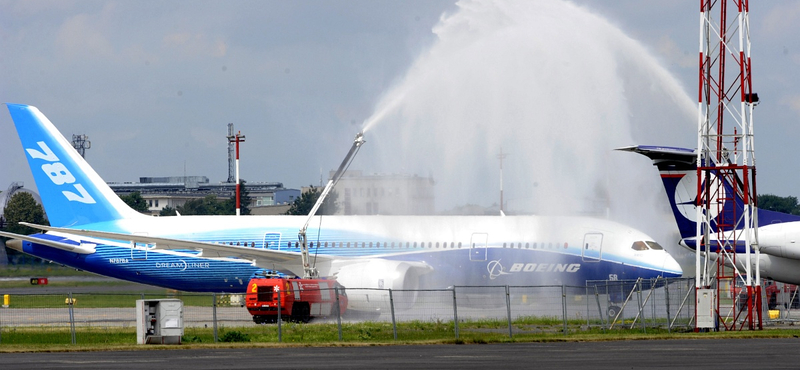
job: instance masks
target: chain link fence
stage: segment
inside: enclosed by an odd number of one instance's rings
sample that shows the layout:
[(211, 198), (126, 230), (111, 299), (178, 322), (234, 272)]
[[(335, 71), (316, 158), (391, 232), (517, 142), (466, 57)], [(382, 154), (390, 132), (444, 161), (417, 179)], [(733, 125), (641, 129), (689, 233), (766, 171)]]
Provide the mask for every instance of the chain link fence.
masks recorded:
[[(621, 328), (646, 330), (655, 327), (671, 329), (692, 327), (695, 301), (693, 279), (660, 279), (621, 281), (590, 281), (584, 286), (457, 286), (450, 289), (429, 290), (345, 289), (352, 306), (341, 316), (315, 318), (311, 323), (337, 323), (338, 339), (342, 340), (342, 325), (368, 321), (385, 323), (395, 339), (403, 339), (405, 330), (416, 330), (413, 325), (401, 326), (397, 323), (431, 323), (447, 326), (457, 340), (459, 335), (459, 323), (481, 321), (503, 323), (510, 338), (519, 333), (568, 333), (592, 329), (612, 330)], [(49, 340), (59, 343), (77, 343), (82, 333), (100, 330), (111, 332), (121, 329), (136, 329), (136, 299), (180, 298), (183, 302), (183, 318), (184, 336), (190, 338), (213, 328), (214, 341), (219, 340), (218, 330), (226, 329), (263, 327), (278, 331), (278, 339), (288, 326), (298, 331), (298, 323), (256, 324), (244, 305), (244, 294), (198, 294), (172, 291), (161, 294), (120, 293), (110, 294), (23, 294), (3, 295), (3, 306), (0, 310), (0, 345), (3, 332), (22, 330), (53, 331)]]

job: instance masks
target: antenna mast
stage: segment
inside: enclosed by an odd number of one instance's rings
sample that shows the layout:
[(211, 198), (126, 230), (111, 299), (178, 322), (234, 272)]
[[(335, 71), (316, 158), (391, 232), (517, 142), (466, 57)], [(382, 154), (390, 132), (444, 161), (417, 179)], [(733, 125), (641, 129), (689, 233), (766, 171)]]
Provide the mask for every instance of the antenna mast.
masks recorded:
[[(748, 324), (749, 329), (762, 329), (761, 314), (757, 209), (753, 114), (754, 107), (758, 102), (758, 96), (752, 90), (749, 19), (749, 0), (700, 0), (700, 14), (697, 166), (696, 249), (696, 282), (697, 296), (696, 329), (719, 329), (720, 322), (727, 330), (736, 329), (737, 323)], [(733, 307), (720, 309), (720, 294), (730, 287), (736, 286), (737, 281), (742, 281), (746, 289), (746, 304), (737, 304), (738, 296), (734, 298)], [(704, 315), (700, 307), (714, 307), (713, 315)], [(755, 251), (754, 270), (751, 260), (751, 250)], [(741, 207), (735, 202), (741, 198), (744, 203)], [(723, 313), (734, 317), (719, 318)]]
[(72, 134), (72, 145), (78, 152), (81, 156), (85, 158), (85, 151), (91, 148), (91, 143), (88, 136), (84, 134)]

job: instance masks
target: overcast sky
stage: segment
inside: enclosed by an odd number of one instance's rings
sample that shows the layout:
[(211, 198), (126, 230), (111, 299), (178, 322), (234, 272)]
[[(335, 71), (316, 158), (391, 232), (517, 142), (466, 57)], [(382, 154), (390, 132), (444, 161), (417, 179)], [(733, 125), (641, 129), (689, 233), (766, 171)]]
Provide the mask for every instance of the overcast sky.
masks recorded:
[[(750, 25), (752, 49), (753, 86), (761, 101), (754, 112), (755, 141), (758, 176), (758, 190), (760, 194), (770, 193), (782, 196), (800, 196), (800, 156), (796, 150), (800, 136), (800, 1), (750, 1)], [(586, 1), (579, 2), (611, 20), (630, 36), (644, 44), (683, 85), (688, 95), (696, 102), (698, 81), (697, 70), (699, 27), (699, 1)], [(680, 145), (694, 148), (696, 132), (684, 132)], [(692, 128), (696, 128), (696, 122), (692, 122)]]
[[(227, 179), (226, 124), (230, 122), (247, 137), (241, 148), (241, 174), (248, 181), (279, 181), (291, 188), (320, 183), (320, 173), (335, 169), (365, 120), (369, 118), (382, 97), (402, 80), (417, 59), (440, 41), (435, 29), (442, 20), (461, 11), (455, 1), (63, 1), (0, 1), (0, 101), (36, 105), (68, 139), (73, 134), (88, 134), (92, 144), (86, 159), (107, 182), (137, 181), (142, 176), (206, 175), (215, 183)], [(758, 183), (759, 192), (800, 196), (800, 176), (796, 150), (800, 129), (800, 2), (786, 1), (750, 2), (754, 85), (762, 100), (755, 112)], [(697, 93), (698, 1), (582, 1), (572, 2), (606, 19), (636, 41), (676, 79), (680, 87), (693, 102)], [(34, 188), (32, 178), (7, 109), (0, 114), (0, 185), (4, 190), (12, 181), (24, 181), (27, 187)], [(640, 143), (694, 146), (696, 121), (677, 123), (669, 142)], [(381, 168), (374, 162), (357, 158), (352, 168), (385, 173), (418, 172), (417, 167)], [(489, 197), (462, 201), (487, 206), (497, 201)], [(359, 156), (370, 158), (370, 136)], [(645, 171), (653, 170), (647, 161), (638, 162)], [(495, 180), (477, 186), (494, 189)], [(422, 176), (442, 177), (438, 173), (416, 173)], [(583, 24), (569, 24), (580, 31)], [(497, 164), (490, 154), (486, 162)]]

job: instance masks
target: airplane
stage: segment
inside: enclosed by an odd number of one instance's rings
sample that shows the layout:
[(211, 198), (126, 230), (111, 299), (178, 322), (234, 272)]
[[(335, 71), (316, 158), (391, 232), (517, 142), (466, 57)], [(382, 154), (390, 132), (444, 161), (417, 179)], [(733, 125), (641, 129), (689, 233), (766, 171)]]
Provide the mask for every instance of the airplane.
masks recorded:
[[(566, 284), (583, 286), (587, 280), (615, 280), (682, 276), (681, 267), (660, 245), (643, 232), (612, 221), (584, 217), (500, 216), (314, 216), (306, 233), (319, 275), (333, 278), (346, 287), (351, 309), (359, 309), (359, 301), (367, 308), (370, 296), (374, 299), (384, 293), (366, 290), (358, 292), (351, 288), (408, 290), (450, 288), (457, 286)], [(51, 226), (27, 224), (45, 232), (29, 235), (0, 232), (0, 236), (13, 238), (6, 244), (11, 248), (43, 259), (105, 276), (184, 291), (243, 293), (250, 278), (258, 274), (277, 273), (296, 276), (303, 271), (298, 235), (306, 216), (182, 216), (152, 217), (135, 212), (119, 198), (38, 109), (32, 106), (7, 103)]]
[[(662, 146), (650, 146), (640, 145), (620, 148), (616, 150), (638, 153), (650, 158), (658, 170), (681, 236), (680, 245), (694, 251), (697, 243), (696, 219), (697, 181), (697, 152), (693, 149)], [(800, 284), (800, 247), (797, 243), (800, 239), (800, 216), (767, 210), (757, 208), (756, 216), (758, 221), (758, 243), (760, 248), (759, 265), (761, 277), (792, 284)], [(740, 194), (734, 191), (728, 179), (717, 178), (711, 181), (720, 181), (726, 196), (719, 196), (716, 202), (720, 203), (711, 220), (712, 236), (710, 245), (718, 243), (716, 235), (717, 231), (730, 234), (730, 230), (717, 228), (721, 224), (720, 217), (743, 214), (744, 204)], [(740, 268), (744, 267), (745, 258), (739, 258), (739, 254), (746, 253), (744, 242), (740, 240), (735, 244), (737, 256), (736, 261)], [(751, 267), (755, 268), (757, 260), (751, 257)]]

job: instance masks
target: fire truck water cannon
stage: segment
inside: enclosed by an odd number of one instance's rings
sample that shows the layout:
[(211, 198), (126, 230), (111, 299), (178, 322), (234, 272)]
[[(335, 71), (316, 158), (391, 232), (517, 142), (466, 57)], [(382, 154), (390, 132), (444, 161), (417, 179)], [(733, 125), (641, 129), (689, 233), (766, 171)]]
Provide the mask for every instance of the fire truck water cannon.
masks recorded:
[(303, 227), (300, 229), (298, 237), (301, 248), (301, 255), (304, 272), (304, 279), (318, 278), (318, 270), (310, 265), (308, 250), (306, 231), (311, 220), (319, 208), (323, 203), (328, 194), (339, 180), (349, 166), (361, 146), (365, 141), (363, 138), (363, 132), (359, 132), (355, 137), (354, 141), (349, 151), (332, 178), (328, 182), (311, 210)]

